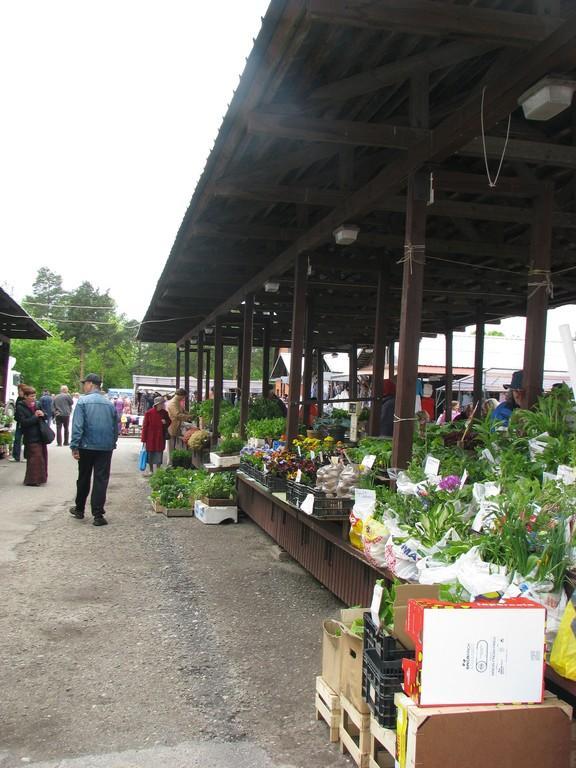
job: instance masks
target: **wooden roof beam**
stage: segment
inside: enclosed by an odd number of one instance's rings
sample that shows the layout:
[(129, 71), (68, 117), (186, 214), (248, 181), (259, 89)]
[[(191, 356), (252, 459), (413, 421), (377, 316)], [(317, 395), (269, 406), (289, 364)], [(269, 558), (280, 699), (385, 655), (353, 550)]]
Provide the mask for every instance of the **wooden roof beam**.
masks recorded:
[[(260, 111), (254, 111), (247, 114), (246, 119), (247, 130), (252, 133), (269, 135), (279, 138), (317, 142), (322, 142), (405, 150), (409, 149), (416, 141), (430, 140), (432, 132), (424, 129), (380, 123), (325, 119), (290, 115), (284, 115)], [(543, 142), (517, 139), (510, 139), (506, 148), (506, 156), (508, 160), (576, 169), (576, 147)], [(505, 138), (492, 136), (486, 138), (487, 157), (500, 159), (505, 145)], [(483, 157), (482, 139), (475, 136), (470, 142), (457, 150), (456, 154), (466, 156)]]
[[(182, 341), (193, 335), (196, 330), (204, 327), (228, 309), (236, 305), (251, 291), (258, 290), (265, 281), (275, 275), (284, 273), (293, 263), (297, 254), (314, 248), (329, 239), (334, 229), (343, 222), (350, 221), (369, 210), (386, 194), (396, 192), (405, 185), (409, 174), (429, 163), (440, 163), (476, 136), (478, 131), (478, 104), (474, 102), (463, 106), (432, 130), (430, 140), (418, 141), (410, 150), (392, 161), (360, 189), (349, 195), (345, 203), (333, 210), (284, 251), (224, 302), (219, 305), (199, 324), (183, 337)], [(530, 86), (551, 71), (556, 71), (576, 66), (576, 14), (572, 16), (551, 35), (532, 49), (530, 55), (521, 54), (512, 62), (501, 62), (492, 68), (485, 82), (486, 86), (484, 110), (486, 130), (490, 130), (494, 125), (516, 108), (518, 97)], [(460, 11), (463, 6), (450, 6), (449, 11)]]
[(308, 96), (308, 102), (325, 101), (341, 101), (375, 92), (386, 86), (400, 82), (416, 75), (455, 65), (463, 61), (483, 55), (495, 47), (489, 44), (456, 41), (446, 44), (355, 75), (337, 80), (314, 89)]
[(534, 43), (543, 41), (557, 29), (562, 20), (544, 16), (435, 2), (430, 0), (353, 0), (307, 0), (307, 13), (311, 20), (332, 24), (373, 29), (380, 29), (401, 33), (434, 36), (460, 35), (479, 40), (487, 40), (503, 45), (527, 47)]
[[(283, 203), (324, 207), (334, 207), (344, 202), (347, 194), (334, 190), (327, 190), (311, 187), (294, 187), (287, 185), (241, 185), (224, 182), (217, 182), (212, 189), (214, 196), (226, 197), (254, 202)], [(453, 218), (465, 218), (487, 221), (506, 221), (529, 224), (533, 217), (532, 208), (436, 199), (429, 209), (429, 215)], [(406, 201), (403, 196), (388, 196), (375, 206), (375, 210), (404, 213)], [(553, 215), (553, 227), (576, 228), (576, 214), (557, 210)], [(467, 192), (474, 192), (481, 187), (482, 193), (491, 192), (484, 176), (472, 176)], [(509, 179), (503, 176), (502, 181), (505, 188), (509, 181), (516, 183), (516, 179)], [(532, 196), (533, 185), (527, 187), (526, 197)], [(517, 196), (518, 185), (515, 184), (513, 196)], [(466, 179), (460, 179), (459, 186), (465, 185)]]

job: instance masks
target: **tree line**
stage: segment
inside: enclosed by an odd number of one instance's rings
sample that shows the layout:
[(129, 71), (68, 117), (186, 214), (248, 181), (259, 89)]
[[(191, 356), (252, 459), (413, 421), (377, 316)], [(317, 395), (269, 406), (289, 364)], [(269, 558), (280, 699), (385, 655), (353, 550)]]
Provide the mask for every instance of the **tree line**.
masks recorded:
[[(16, 339), (11, 343), (11, 353), (16, 359), (16, 369), (21, 372), (24, 381), (37, 387), (57, 391), (63, 383), (73, 391), (78, 390), (80, 381), (88, 371), (100, 374), (106, 388), (132, 388), (132, 374), (159, 376), (176, 376), (176, 345), (165, 343), (146, 343), (135, 340), (140, 321), (129, 318), (119, 311), (108, 290), (102, 291), (86, 280), (72, 290), (64, 290), (62, 276), (45, 266), (38, 270), (31, 293), (21, 302), (28, 313), (50, 332), (51, 336), (45, 341)], [(234, 379), (237, 375), (237, 349), (227, 347), (224, 351), (224, 377)], [(252, 378), (261, 377), (262, 359), (260, 350), (254, 350), (252, 365)], [(196, 356), (192, 352), (190, 368), (192, 376), (196, 369)]]

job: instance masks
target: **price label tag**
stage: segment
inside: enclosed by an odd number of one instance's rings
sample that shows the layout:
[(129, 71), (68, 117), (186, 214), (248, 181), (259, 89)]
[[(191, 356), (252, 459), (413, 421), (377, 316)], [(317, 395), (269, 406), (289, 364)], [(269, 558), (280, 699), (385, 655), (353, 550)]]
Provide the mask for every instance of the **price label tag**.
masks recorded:
[(298, 468), (296, 475), (295, 481), (298, 483), (301, 483), (302, 473), (303, 472), (299, 469)]
[(313, 512), (315, 498), (313, 494), (308, 494), (302, 502), (300, 508), (305, 514), (311, 515)]
[(381, 584), (376, 583), (374, 587), (372, 600), (371, 607), (371, 616), (372, 620), (377, 628), (381, 627), (380, 626), (380, 616), (379, 616), (383, 593), (383, 588)]
[(300, 446), (298, 444), (297, 448), (298, 456), (301, 457), (302, 455)]
[(485, 448), (481, 453), (481, 456), (491, 463), (494, 464), (496, 463), (493, 455), (489, 449)]
[(460, 484), (460, 488), (461, 490), (464, 486), (468, 477), (468, 473), (466, 469), (465, 468), (461, 478)]
[(310, 451), (310, 458), (313, 462), (314, 461), (316, 456), (315, 451)]
[(319, 454), (319, 458), (321, 463), (323, 464), (324, 462), (324, 455), (322, 451)]
[(427, 455), (424, 471), (427, 477), (433, 476), (437, 476), (439, 473), (440, 462), (441, 461), (430, 455)]
[(375, 463), (376, 457), (377, 456), (370, 454), (367, 455), (365, 455), (361, 463), (365, 467), (369, 469), (371, 469)]
[(570, 466), (564, 465), (559, 465), (557, 472), (557, 478), (561, 480), (566, 485), (572, 485), (576, 480), (576, 470)]
[(376, 502), (376, 491), (372, 489), (361, 489), (355, 488), (355, 502), (359, 502), (365, 500)]

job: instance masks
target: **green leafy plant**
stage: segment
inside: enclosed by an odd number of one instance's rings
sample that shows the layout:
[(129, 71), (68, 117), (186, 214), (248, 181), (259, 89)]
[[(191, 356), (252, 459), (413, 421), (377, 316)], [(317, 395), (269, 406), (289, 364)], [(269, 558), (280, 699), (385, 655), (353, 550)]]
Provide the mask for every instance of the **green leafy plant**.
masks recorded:
[(231, 406), (221, 413), (219, 421), (219, 432), (224, 437), (229, 437), (239, 432), (240, 416), (239, 408), (235, 408)]
[(239, 454), (240, 451), (244, 445), (244, 440), (230, 436), (220, 440), (216, 453), (222, 456), (227, 456)]
[(172, 466), (176, 468), (181, 468), (190, 469), (192, 466), (192, 456), (189, 450), (183, 449), (175, 449), (172, 453)]
[(252, 402), (249, 409), (249, 420), (254, 421), (277, 418), (283, 414), (277, 400), (271, 400), (263, 397), (259, 397)]
[(223, 499), (230, 500), (235, 499), (236, 493), (236, 477), (235, 473), (229, 472), (217, 472), (206, 477), (196, 485), (195, 490), (200, 496), (206, 497), (212, 499)]
[(269, 418), (258, 420), (249, 420), (246, 426), (246, 430), (248, 437), (263, 439), (278, 439), (284, 434), (286, 427), (286, 421), (284, 417), (277, 417), (275, 418)]

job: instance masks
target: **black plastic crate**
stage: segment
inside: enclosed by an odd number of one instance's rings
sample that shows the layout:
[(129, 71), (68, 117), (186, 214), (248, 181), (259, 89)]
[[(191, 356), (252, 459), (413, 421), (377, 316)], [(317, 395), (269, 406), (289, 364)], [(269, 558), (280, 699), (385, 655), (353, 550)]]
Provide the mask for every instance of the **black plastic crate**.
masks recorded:
[(367, 648), (363, 655), (362, 692), (364, 698), (374, 715), (377, 721), (382, 727), (391, 728), (396, 728), (396, 708), (394, 702), (395, 694), (401, 691), (403, 679), (402, 659), (387, 661), (382, 661), (379, 657), (375, 648)]
[(265, 484), (268, 489), (272, 492), (282, 493), (287, 490), (287, 482), (286, 478), (268, 474), (265, 474)]
[(364, 650), (373, 649), (381, 661), (391, 661), (406, 658), (414, 658), (414, 651), (408, 650), (395, 638), (385, 634), (377, 629), (374, 623), (370, 612), (364, 612)]
[(311, 494), (315, 497), (312, 516), (320, 518), (336, 518), (347, 519), (354, 505), (354, 500), (350, 498), (332, 497), (327, 497), (323, 491), (291, 481), (287, 481), (287, 501), (295, 506), (299, 508), (306, 497)]
[(241, 458), (239, 468), (241, 472), (242, 472), (249, 477), (253, 477), (253, 465), (247, 462), (243, 462)]
[(266, 476), (264, 472), (256, 467), (252, 467), (252, 472), (251, 477), (260, 484), (264, 486), (266, 485)]

